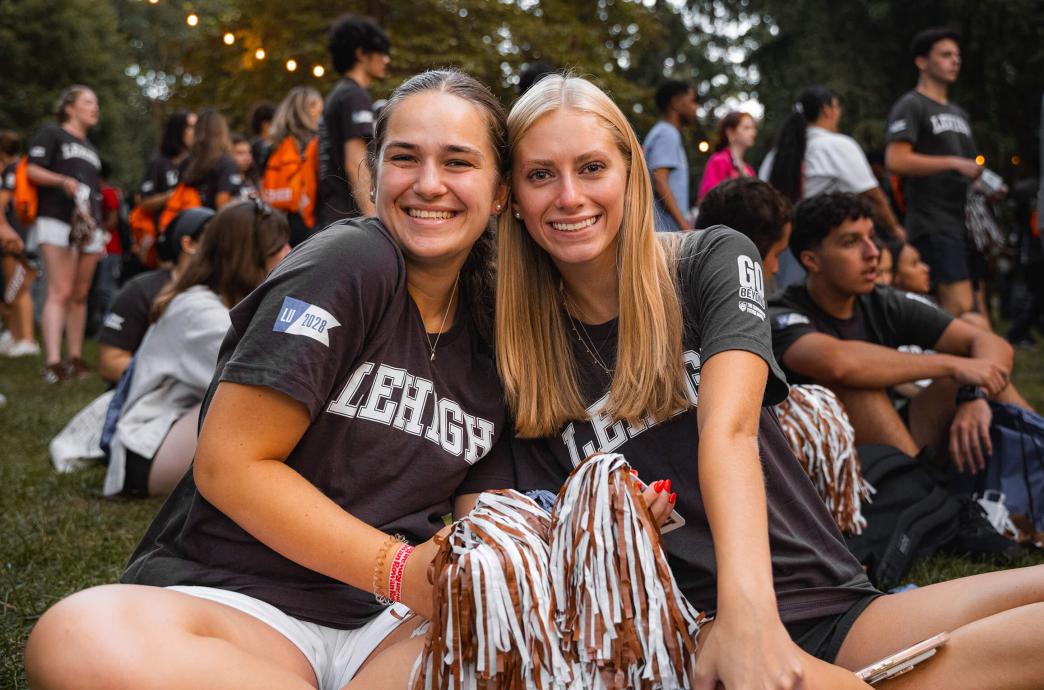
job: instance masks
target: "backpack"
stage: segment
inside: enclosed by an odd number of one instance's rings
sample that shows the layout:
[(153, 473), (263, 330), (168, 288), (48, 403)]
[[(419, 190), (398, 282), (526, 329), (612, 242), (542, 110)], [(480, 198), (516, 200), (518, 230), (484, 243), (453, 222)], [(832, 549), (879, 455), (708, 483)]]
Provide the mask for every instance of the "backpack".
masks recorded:
[(318, 183), (318, 138), (313, 136), (302, 155), (293, 136), (287, 136), (267, 158), (261, 186), (263, 200), (274, 208), (290, 213), (298, 213), (310, 228), (315, 224), (316, 199)]
[(142, 262), (143, 266), (150, 268), (155, 268), (159, 265), (156, 250), (157, 232), (155, 216), (138, 206), (131, 211), (128, 218), (131, 242), (134, 246), (141, 247), (148, 243), (150, 247)]
[(175, 188), (171, 196), (168, 200), (160, 216), (157, 230), (162, 233), (177, 214), (190, 208), (203, 206), (202, 198), (197, 188), (181, 182)]
[(1026, 513), (1037, 529), (1044, 531), (1044, 417), (1013, 405), (989, 401), (993, 416), (990, 431), (994, 452), (988, 461), (983, 481), (983, 489), (999, 490), (1005, 495), (1007, 508), (1012, 513)]
[(883, 588), (899, 583), (918, 558), (929, 557), (957, 535), (962, 504), (938, 483), (927, 468), (900, 450), (890, 446), (873, 444), (857, 447), (864, 477), (876, 490), (872, 499), (861, 506), (867, 524), (861, 534), (846, 537), (848, 548), (867, 568), (870, 580), (876, 587)]
[(12, 203), (16, 214), (21, 224), (26, 227), (35, 222), (38, 210), (38, 199), (37, 186), (29, 179), (28, 172), (29, 156), (23, 156), (16, 165), (15, 172), (15, 183)]

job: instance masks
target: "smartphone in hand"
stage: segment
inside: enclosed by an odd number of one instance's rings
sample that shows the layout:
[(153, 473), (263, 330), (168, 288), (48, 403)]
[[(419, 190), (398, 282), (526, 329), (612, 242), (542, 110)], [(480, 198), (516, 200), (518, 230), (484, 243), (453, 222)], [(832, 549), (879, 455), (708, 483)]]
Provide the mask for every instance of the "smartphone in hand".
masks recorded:
[(879, 660), (856, 672), (856, 676), (870, 685), (898, 676), (911, 670), (918, 664), (934, 655), (939, 648), (949, 640), (949, 633), (943, 632)]

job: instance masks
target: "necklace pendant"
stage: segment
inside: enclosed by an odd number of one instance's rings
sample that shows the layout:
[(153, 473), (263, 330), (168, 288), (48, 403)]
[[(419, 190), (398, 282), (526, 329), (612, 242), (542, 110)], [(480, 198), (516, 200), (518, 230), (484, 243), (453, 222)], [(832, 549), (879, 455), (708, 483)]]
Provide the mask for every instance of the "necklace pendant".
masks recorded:
[(430, 360), (428, 361), (433, 361), (435, 356), (435, 352), (433, 349), (431, 353)]

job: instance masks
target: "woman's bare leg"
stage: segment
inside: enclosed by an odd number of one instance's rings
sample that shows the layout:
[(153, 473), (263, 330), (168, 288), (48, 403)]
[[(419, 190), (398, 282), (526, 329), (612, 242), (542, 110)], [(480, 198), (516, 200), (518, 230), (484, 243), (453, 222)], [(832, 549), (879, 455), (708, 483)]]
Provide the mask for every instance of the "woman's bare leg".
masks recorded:
[(836, 659), (838, 665), (854, 670), (943, 631), (951, 632), (951, 640), (931, 659), (913, 673), (886, 683), (887, 688), (925, 687), (1007, 689), (1044, 688), (1044, 566), (1040, 565), (964, 578), (880, 598), (874, 601), (855, 622)]
[(61, 345), (63, 331), (65, 327), (68, 304), (72, 294), (76, 268), (76, 252), (72, 249), (49, 244), (41, 244), (40, 251), (44, 264), (47, 283), (47, 295), (42, 314), (41, 323), (45, 354), (45, 364), (50, 365), (58, 364), (61, 360)]
[(67, 309), (65, 335), (68, 356), (72, 359), (82, 358), (82, 347), (85, 335), (87, 308), (87, 301), (94, 273), (101, 255), (100, 253), (87, 253), (77, 252), (76, 271)]
[(138, 585), (108, 585), (89, 589), (70, 596), (47, 611), (31, 633), (25, 652), (26, 672), (33, 690), (178, 690), (189, 688), (212, 690), (250, 688), (254, 690), (313, 690), (317, 686), (311, 665), (296, 646), (270, 626), (234, 608), (175, 591)]
[(412, 634), (421, 623), (421, 619), (414, 619), (399, 626), (379, 645), (361, 667), (352, 680), (341, 690), (406, 690), (416, 660), (422, 654), (426, 637), (422, 635), (412, 639)]

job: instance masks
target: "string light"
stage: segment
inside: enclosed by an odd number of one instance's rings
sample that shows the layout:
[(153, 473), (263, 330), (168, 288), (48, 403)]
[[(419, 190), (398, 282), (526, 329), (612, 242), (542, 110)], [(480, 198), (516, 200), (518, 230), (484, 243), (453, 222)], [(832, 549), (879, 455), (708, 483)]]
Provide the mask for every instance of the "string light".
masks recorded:
[(232, 45), (235, 41), (235, 35), (230, 32), (226, 32), (223, 37), (223, 40), (226, 45)]
[(150, 4), (157, 4), (159, 0), (149, 0)]
[(975, 160), (976, 164), (981, 166), (985, 165), (986, 161), (985, 156), (984, 156), (980, 154), (976, 156)]
[(1017, 166), (1021, 164), (1021, 158), (1020, 156), (1016, 154), (1011, 157), (1011, 163), (1013, 166)]
[(710, 148), (709, 142), (705, 140), (701, 140), (698, 144), (698, 150), (702, 153), (707, 153)]
[(199, 19), (198, 15), (195, 13), (190, 13), (186, 18), (186, 22), (190, 27), (194, 27), (198, 25)]
[(296, 71), (298, 65), (297, 64), (296, 60), (291, 58), (286, 61), (285, 66), (288, 71), (292, 72)]
[(266, 53), (264, 49), (260, 48), (255, 51), (255, 58), (258, 60), (262, 60), (266, 57)]
[(320, 65), (315, 65), (312, 70), (313, 75), (317, 78), (319, 78), (323, 76), (325, 72), (324, 66)]

